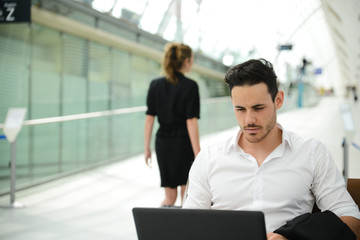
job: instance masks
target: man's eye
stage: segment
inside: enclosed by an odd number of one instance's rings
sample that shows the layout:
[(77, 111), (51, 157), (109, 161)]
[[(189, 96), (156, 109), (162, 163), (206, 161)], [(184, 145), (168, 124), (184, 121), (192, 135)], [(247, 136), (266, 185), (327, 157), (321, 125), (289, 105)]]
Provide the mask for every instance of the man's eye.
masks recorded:
[(255, 108), (256, 112), (257, 111), (264, 109), (263, 107), (259, 108)]

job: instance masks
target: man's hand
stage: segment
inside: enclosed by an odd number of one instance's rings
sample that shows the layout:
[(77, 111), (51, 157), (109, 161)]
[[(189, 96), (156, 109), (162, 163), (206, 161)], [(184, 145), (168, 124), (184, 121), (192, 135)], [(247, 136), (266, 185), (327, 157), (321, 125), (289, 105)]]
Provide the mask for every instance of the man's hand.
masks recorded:
[(347, 216), (343, 216), (339, 218), (343, 221), (343, 222), (349, 226), (349, 227), (357, 237), (357, 240), (359, 240), (360, 238), (360, 220), (353, 217)]
[(289, 240), (281, 235), (274, 233), (270, 232), (272, 233), (268, 233), (267, 235), (267, 239), (270, 240)]

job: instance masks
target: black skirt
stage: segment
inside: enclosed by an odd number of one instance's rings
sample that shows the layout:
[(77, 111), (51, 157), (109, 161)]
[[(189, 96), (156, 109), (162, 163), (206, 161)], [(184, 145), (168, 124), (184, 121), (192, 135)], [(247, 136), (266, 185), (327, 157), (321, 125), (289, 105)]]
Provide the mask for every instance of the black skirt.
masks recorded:
[(189, 137), (185, 128), (186, 134), (184, 134), (184, 131), (180, 131), (164, 133), (164, 131), (158, 131), (156, 136), (155, 147), (160, 174), (161, 180), (161, 187), (168, 187), (175, 188), (181, 185), (186, 185), (188, 178), (188, 174), (194, 159), (194, 155)]

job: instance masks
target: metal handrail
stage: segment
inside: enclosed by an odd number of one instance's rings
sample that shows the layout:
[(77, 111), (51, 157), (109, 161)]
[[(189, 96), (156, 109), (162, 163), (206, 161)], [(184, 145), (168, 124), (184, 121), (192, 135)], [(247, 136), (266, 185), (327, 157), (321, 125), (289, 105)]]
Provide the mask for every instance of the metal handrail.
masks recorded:
[[(52, 123), (70, 121), (77, 120), (93, 118), (108, 116), (114, 115), (118, 115), (130, 113), (141, 112), (146, 110), (146, 106), (141, 106), (139, 107), (123, 108), (119, 109), (103, 111), (93, 112), (87, 113), (77, 114), (62, 116), (53, 117), (36, 119), (31, 120), (27, 120), (23, 122), (23, 126), (37, 125), (40, 124)], [(0, 129), (4, 128), (5, 124), (0, 124)]]
[[(147, 107), (145, 106), (139, 106), (137, 107), (123, 108), (111, 110), (102, 111), (85, 113), (69, 115), (53, 117), (36, 119), (28, 120), (23, 121), (23, 126), (28, 126), (42, 124), (61, 122), (77, 120), (94, 118), (101, 117), (116, 115), (126, 114), (131, 113), (142, 112), (146, 111)], [(228, 97), (219, 97), (217, 98), (211, 98), (203, 99), (202, 102), (205, 103), (209, 103), (220, 102), (228, 100)], [(0, 123), (0, 129), (3, 129), (5, 125)]]

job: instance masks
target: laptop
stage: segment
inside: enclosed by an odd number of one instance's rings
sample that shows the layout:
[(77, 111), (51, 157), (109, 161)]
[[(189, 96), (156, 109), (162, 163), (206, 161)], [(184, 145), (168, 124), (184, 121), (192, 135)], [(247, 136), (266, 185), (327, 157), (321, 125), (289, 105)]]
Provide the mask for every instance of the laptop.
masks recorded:
[(132, 208), (137, 234), (139, 240), (237, 240), (241, 239), (262, 240), (267, 240), (266, 236), (265, 221), (263, 212), (257, 211), (214, 210), (204, 209), (160, 208)]

